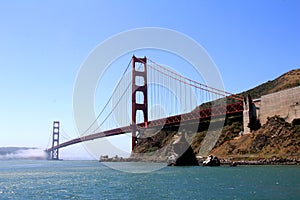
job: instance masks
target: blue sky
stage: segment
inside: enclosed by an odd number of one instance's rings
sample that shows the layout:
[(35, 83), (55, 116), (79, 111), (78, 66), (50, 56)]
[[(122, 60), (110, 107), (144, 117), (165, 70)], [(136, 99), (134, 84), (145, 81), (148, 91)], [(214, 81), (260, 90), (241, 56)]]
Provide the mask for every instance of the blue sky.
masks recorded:
[[(206, 49), (217, 66), (221, 74), (226, 90), (232, 92), (242, 92), (266, 81), (271, 80), (292, 69), (299, 68), (300, 64), (300, 1), (279, 0), (265, 1), (156, 1), (132, 1), (128, 2), (122, 1), (17, 1), (1, 1), (0, 12), (0, 73), (1, 109), (0, 146), (34, 146), (44, 148), (48, 145), (49, 136), (52, 131), (52, 120), (60, 120), (65, 132), (72, 137), (77, 136), (72, 107), (72, 98), (75, 80), (81, 65), (92, 50), (100, 43), (111, 36), (130, 29), (146, 27), (160, 27), (176, 30), (192, 38)], [(77, 146), (64, 150), (70, 152), (81, 148)]]

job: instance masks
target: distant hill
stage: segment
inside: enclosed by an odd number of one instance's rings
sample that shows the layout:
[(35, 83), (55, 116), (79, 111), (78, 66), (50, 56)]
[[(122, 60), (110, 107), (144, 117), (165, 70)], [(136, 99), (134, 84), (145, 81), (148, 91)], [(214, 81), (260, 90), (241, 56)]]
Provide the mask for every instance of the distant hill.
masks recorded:
[(254, 88), (241, 93), (239, 94), (245, 96), (248, 94), (254, 99), (257, 98), (259, 98), (264, 95), (280, 91), (286, 89), (292, 88), (295, 87), (300, 86), (300, 69), (296, 69), (288, 72), (271, 81), (266, 82)]

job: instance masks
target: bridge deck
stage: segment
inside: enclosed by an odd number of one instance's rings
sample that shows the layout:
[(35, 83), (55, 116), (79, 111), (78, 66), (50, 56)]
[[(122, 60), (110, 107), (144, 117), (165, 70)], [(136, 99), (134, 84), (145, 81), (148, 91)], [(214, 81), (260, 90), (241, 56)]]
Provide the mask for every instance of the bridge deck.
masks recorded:
[[(182, 123), (187, 123), (194, 120), (203, 120), (208, 119), (212, 117), (222, 116), (226, 114), (227, 115), (232, 115), (239, 114), (243, 112), (243, 102), (239, 102), (225, 106), (216, 106), (211, 109), (211, 108), (204, 109), (199, 111), (200, 110), (195, 110), (191, 112), (183, 114), (155, 120), (149, 121), (146, 128), (144, 123), (137, 124), (137, 129), (148, 128), (152, 128), (164, 126), (169, 125), (176, 125)], [(79, 137), (66, 142), (60, 144), (51, 148), (45, 150), (48, 152), (68, 146), (82, 142), (88, 141), (100, 138), (118, 135), (132, 132), (134, 127), (131, 125), (126, 126), (100, 132), (86, 136)]]

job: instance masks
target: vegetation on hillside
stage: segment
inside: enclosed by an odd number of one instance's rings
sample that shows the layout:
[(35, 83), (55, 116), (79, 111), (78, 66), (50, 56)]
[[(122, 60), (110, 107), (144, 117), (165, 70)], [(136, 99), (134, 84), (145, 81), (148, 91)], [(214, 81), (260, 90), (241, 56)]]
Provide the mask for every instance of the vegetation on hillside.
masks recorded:
[(253, 99), (258, 98), (262, 97), (261, 96), (287, 89), (295, 87), (300, 86), (300, 69), (296, 69), (290, 71), (271, 81), (266, 82), (254, 88), (244, 92), (243, 92), (239, 94), (245, 96), (249, 94)]

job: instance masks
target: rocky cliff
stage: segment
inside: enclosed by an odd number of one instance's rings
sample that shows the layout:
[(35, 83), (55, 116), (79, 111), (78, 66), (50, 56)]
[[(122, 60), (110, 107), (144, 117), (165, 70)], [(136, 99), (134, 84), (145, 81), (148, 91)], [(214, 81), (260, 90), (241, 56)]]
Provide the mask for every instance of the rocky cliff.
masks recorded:
[(255, 131), (250, 134), (243, 135), (227, 141), (215, 149), (214, 149), (212, 153), (222, 158), (232, 158), (237, 160), (244, 159), (253, 160), (261, 158), (270, 158), (274, 157), (281, 158), (300, 158), (300, 131), (298, 127), (292, 124), (288, 123), (283, 119), (277, 116), (268, 118), (267, 123), (262, 126), (259, 130)]

